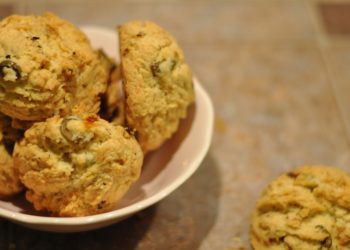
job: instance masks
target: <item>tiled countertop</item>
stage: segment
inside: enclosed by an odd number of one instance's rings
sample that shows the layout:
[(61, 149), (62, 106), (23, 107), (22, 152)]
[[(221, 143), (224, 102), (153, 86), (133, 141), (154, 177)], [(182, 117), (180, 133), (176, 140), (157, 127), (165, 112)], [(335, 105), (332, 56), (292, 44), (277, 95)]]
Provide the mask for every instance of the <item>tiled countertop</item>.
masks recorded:
[(262, 189), (281, 173), (301, 164), (324, 164), (337, 166), (350, 172), (350, 26), (350, 11), (350, 2), (338, 1), (322, 1), (322, 6), (317, 0), (255, 0), (187, 1), (183, 0), (161, 1), (154, 0), (140, 1), (85, 1), (81, 0), (43, 1), (38, 0), (33, 3), (11, 6), (12, 1), (3, 2), (7, 9), (0, 7), (0, 16), (13, 11), (39, 14), (47, 9), (79, 25), (90, 24), (111, 27), (131, 19), (151, 19), (168, 29), (178, 40), (184, 49), (188, 61), (210, 95), (214, 104), (216, 115), (213, 141), (209, 152), (199, 169), (183, 186), (159, 203), (122, 222), (100, 230), (74, 234), (60, 234), (41, 232), (24, 228), (4, 220), (0, 221), (0, 249), (112, 249), (165, 250), (169, 249), (184, 250), (249, 249), (248, 238), (250, 213)]

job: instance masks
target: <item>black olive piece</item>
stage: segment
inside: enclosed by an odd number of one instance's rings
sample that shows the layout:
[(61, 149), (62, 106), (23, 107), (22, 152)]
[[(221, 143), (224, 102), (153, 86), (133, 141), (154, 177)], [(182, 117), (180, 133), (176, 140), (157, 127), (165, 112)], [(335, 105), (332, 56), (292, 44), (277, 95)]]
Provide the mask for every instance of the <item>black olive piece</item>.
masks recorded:
[(321, 245), (322, 248), (330, 249), (332, 246), (332, 238), (330, 236), (326, 238), (321, 242), (322, 247)]
[(329, 232), (324, 226), (320, 225), (316, 225), (315, 228), (318, 229), (323, 232), (329, 235), (322, 241), (321, 240), (321, 245), (320, 249), (327, 248), (325, 249), (330, 249), (332, 246), (332, 241), (331, 234)]
[(158, 73), (159, 74), (160, 73), (159, 62), (155, 62), (157, 63), (153, 63), (150, 67), (153, 77), (156, 77)]
[(2, 78), (6, 75), (5, 74), (3, 70), (5, 68), (9, 68), (15, 71), (16, 75), (16, 80), (20, 79), (21, 77), (21, 69), (17, 64), (10, 60), (5, 60), (0, 63), (0, 78)]

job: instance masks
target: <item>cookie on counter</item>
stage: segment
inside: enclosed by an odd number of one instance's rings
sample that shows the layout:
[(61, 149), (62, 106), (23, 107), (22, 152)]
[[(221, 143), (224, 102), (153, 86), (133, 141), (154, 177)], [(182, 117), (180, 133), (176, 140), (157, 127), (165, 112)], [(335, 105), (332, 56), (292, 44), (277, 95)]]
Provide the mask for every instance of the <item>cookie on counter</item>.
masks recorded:
[(283, 250), (287, 249), (296, 250), (301, 250), (350, 249), (350, 178), (349, 174), (339, 169), (333, 167), (319, 166), (302, 166), (291, 172), (285, 174), (279, 177), (269, 185), (257, 202), (256, 207), (253, 213), (251, 225), (250, 240), (253, 249), (258, 250)]
[(64, 216), (84, 216), (109, 211), (114, 208), (117, 203), (135, 181), (139, 178), (143, 157), (143, 153), (135, 138), (122, 127), (113, 125), (95, 115), (75, 115), (62, 118), (55, 116), (44, 121), (36, 123), (26, 131), (24, 139), (15, 146), (14, 153), (15, 165), (20, 175), (21, 180), (27, 189), (26, 198), (34, 204), (35, 209), (51, 211), (53, 215)]
[(15, 171), (14, 164), (12, 156), (12, 151), (15, 143), (21, 136), (21, 132), (11, 127), (11, 119), (0, 113), (0, 198), (7, 198), (18, 193), (24, 188), (19, 179), (18, 173)]
[(132, 21), (122, 25), (118, 28), (121, 60), (121, 70), (124, 83), (124, 88), (126, 100), (126, 108), (125, 108), (127, 123), (130, 127), (136, 131), (137, 138), (144, 152), (156, 149), (178, 129), (179, 121), (186, 116), (187, 108), (194, 100), (194, 93), (191, 70), (185, 62), (183, 53), (176, 41), (169, 33), (155, 23), (148, 21)]
[(9, 116), (20, 121), (42, 121), (54, 115), (65, 115), (74, 112), (84, 112), (97, 113), (100, 105), (100, 96), (106, 89), (109, 72), (109, 66), (101, 62), (98, 52), (92, 48), (86, 36), (75, 26), (51, 13), (46, 13), (41, 16), (30, 15), (26, 16), (15, 15), (7, 17), (0, 22), (0, 111)]

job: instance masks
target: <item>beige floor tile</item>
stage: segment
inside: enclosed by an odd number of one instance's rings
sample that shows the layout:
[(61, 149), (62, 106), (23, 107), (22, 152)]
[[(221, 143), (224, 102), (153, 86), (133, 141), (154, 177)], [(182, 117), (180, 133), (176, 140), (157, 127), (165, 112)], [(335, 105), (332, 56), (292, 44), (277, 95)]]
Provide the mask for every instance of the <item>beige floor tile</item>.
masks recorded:
[[(350, 139), (350, 97), (349, 99), (350, 87), (349, 83), (350, 79), (350, 75), (348, 71), (347, 66), (350, 61), (350, 34), (346, 33), (348, 25), (346, 22), (346, 12), (350, 12), (349, 1), (337, 1), (335, 2), (327, 1), (327, 3), (332, 5), (326, 5), (322, 2), (323, 9), (326, 6), (336, 6), (340, 3), (343, 6), (348, 6), (346, 10), (340, 10), (342, 13), (338, 20), (327, 20), (332, 23), (327, 25), (345, 25), (342, 29), (334, 27), (327, 28), (326, 21), (322, 13), (322, 9), (318, 3), (313, 3), (309, 4), (310, 17), (312, 17), (318, 39), (318, 45), (322, 53), (324, 62), (326, 66), (330, 83), (334, 94), (346, 128), (348, 138)], [(336, 7), (330, 11), (334, 13), (328, 14), (328, 19), (338, 19), (335, 12), (340, 9)]]
[(82, 5), (76, 3), (68, 4), (50, 3), (43, 5), (30, 4), (28, 12), (39, 13), (47, 9), (53, 11), (59, 15), (72, 21), (78, 24), (93, 24), (98, 25), (113, 26), (131, 19), (150, 19), (155, 21), (162, 25), (171, 31), (180, 41), (188, 43), (232, 43), (241, 42), (260, 41), (289, 43), (295, 41), (307, 42), (314, 41), (314, 36), (311, 23), (302, 3), (298, 1), (293, 1), (267, 2), (255, 1), (209, 2), (204, 4), (200, 2), (171, 2), (147, 3), (131, 3), (111, 2), (109, 1), (103, 4), (96, 2), (87, 2)]
[[(337, 165), (345, 169), (350, 164), (349, 147), (341, 117), (329, 83), (322, 56), (317, 47), (301, 46), (258, 46), (231, 46), (226, 48), (219, 46), (205, 46), (194, 49), (189, 54), (189, 60), (199, 78), (210, 93), (215, 106), (217, 123), (211, 152), (223, 174), (222, 202), (216, 224), (204, 242), (201, 249), (210, 249), (214, 245), (221, 249), (228, 247), (233, 237), (239, 236), (247, 243), (250, 212), (259, 193), (265, 185), (279, 174), (301, 164), (324, 164)], [(203, 53), (203, 51), (210, 51), (216, 53)], [(219, 233), (221, 242), (217, 242)]]
[(336, 97), (347, 131), (348, 137), (350, 140), (350, 83), (350, 73), (348, 67), (350, 63), (350, 46), (334, 46), (331, 45), (323, 50), (326, 55), (326, 63), (329, 68), (329, 72), (330, 76), (333, 86), (334, 93)]
[(345, 35), (350, 36), (350, 2), (335, 3), (327, 2), (323, 2), (318, 4), (317, 4), (316, 8), (319, 13), (321, 23), (324, 28), (325, 32), (329, 35)]

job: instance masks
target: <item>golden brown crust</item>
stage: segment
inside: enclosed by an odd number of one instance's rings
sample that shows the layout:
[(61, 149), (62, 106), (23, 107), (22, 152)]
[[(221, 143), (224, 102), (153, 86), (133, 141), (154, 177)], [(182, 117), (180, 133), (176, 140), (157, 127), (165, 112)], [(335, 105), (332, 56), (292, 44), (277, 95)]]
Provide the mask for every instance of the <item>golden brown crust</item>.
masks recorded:
[(343, 171), (333, 167), (317, 166), (303, 166), (289, 173), (284, 174), (271, 183), (264, 192), (258, 201), (252, 217), (251, 231), (250, 238), (253, 248), (257, 250), (263, 250), (267, 249), (271, 250), (290, 249), (294, 250), (343, 249), (350, 249), (350, 176)]
[(126, 115), (128, 126), (136, 130), (139, 141), (144, 152), (157, 148), (177, 130), (180, 119), (185, 117), (188, 105), (194, 101), (194, 93), (192, 81), (192, 74), (190, 68), (184, 61), (183, 53), (176, 41), (169, 33), (154, 23), (147, 21), (133, 21), (119, 26), (119, 31), (121, 62), (126, 100)]
[(134, 138), (121, 126), (114, 126), (106, 121), (101, 119), (95, 115), (77, 115), (60, 118), (55, 116), (44, 122), (35, 123), (31, 128), (26, 131), (24, 140), (17, 144), (14, 151), (14, 159), (22, 181), (28, 189), (26, 196), (28, 200), (32, 202), (37, 210), (47, 210), (60, 216), (82, 216), (105, 212), (111, 210), (135, 181), (139, 178), (141, 166), (143, 161), (143, 154), (140, 147)]
[(99, 109), (99, 95), (105, 91), (108, 77), (108, 70), (100, 60), (97, 52), (93, 50), (87, 38), (78, 28), (50, 13), (46, 13), (42, 16), (22, 16), (14, 15), (3, 19), (0, 23), (0, 111), (18, 120), (31, 121), (41, 121), (54, 115), (63, 115), (75, 112), (87, 112), (96, 113)]

